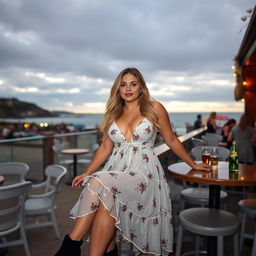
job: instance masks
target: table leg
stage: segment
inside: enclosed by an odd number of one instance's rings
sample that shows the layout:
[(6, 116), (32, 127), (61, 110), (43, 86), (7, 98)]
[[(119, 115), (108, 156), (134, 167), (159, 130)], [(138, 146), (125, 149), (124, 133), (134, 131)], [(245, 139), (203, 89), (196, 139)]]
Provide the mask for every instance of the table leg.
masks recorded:
[[(75, 153), (73, 156), (73, 178), (76, 177), (77, 175), (77, 156)], [(72, 185), (72, 181), (73, 179), (71, 181), (67, 181), (66, 184), (68, 185)]]
[[(210, 185), (209, 192), (209, 206), (210, 208), (214, 208), (219, 209), (220, 207), (220, 186), (216, 185)], [(207, 255), (210, 256), (216, 256), (217, 254), (217, 237), (208, 237)]]
[(73, 177), (74, 179), (77, 175), (77, 156), (75, 153), (73, 159), (73, 163), (74, 167), (73, 165), (73, 171), (74, 177)]

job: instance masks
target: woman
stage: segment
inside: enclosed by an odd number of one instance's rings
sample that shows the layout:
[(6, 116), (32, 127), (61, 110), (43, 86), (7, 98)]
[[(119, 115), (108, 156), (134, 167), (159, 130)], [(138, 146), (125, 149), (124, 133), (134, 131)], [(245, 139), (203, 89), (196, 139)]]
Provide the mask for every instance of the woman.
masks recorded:
[(236, 124), (236, 120), (234, 119), (229, 119), (223, 127), (222, 130), (222, 134), (221, 134), (223, 137), (223, 142), (227, 142), (228, 137), (231, 130)]
[[(210, 166), (203, 164), (195, 164), (173, 132), (170, 123), (168, 114), (161, 104), (151, 99), (144, 80), (140, 72), (135, 68), (126, 68), (118, 75), (113, 85), (107, 105), (105, 115), (102, 126), (103, 140), (87, 170), (81, 175), (76, 177), (73, 181), (72, 186), (78, 188), (81, 184), (85, 187), (77, 203), (71, 211), (71, 216), (77, 220), (70, 234), (66, 236), (57, 256), (71, 255), (80, 255), (80, 248), (81, 242), (85, 235), (90, 232), (89, 256), (117, 255), (115, 244), (115, 234), (116, 228), (120, 230), (123, 237), (133, 243), (141, 252), (159, 255), (171, 253), (173, 240), (172, 229), (171, 201), (168, 184), (159, 161), (153, 150), (154, 143), (157, 131), (159, 131), (166, 143), (179, 156), (194, 169), (209, 170)], [(109, 159), (101, 171), (94, 173), (105, 161), (109, 156)]]
[(216, 117), (216, 112), (211, 112), (208, 118), (207, 123), (207, 128), (206, 132), (209, 133), (216, 133), (216, 131), (219, 127), (217, 125), (215, 121)]
[(254, 130), (253, 125), (251, 120), (247, 114), (243, 114), (240, 118), (239, 124), (231, 129), (231, 131), (228, 138), (228, 141), (231, 145), (231, 143), (234, 139), (236, 142), (238, 155), (238, 159), (240, 163), (244, 163), (251, 164), (253, 163), (255, 159), (253, 149), (253, 138)]

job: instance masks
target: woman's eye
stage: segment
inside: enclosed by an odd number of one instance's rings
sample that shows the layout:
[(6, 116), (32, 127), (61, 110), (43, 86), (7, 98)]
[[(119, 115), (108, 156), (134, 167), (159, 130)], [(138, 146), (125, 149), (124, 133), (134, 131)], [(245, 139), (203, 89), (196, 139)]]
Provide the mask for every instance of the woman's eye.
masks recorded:
[(137, 83), (132, 83), (133, 88), (134, 87), (137, 86)]
[(125, 87), (125, 83), (121, 83), (120, 86), (121, 87)]

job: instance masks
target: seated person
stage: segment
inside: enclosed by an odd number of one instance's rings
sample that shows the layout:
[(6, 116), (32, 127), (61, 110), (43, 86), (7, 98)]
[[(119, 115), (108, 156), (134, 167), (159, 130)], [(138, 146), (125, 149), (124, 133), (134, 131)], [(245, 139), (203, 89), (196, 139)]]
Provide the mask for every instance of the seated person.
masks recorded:
[(238, 125), (234, 126), (229, 134), (228, 139), (228, 143), (232, 143), (233, 140), (237, 141), (236, 142), (238, 155), (238, 159), (240, 163), (253, 164), (255, 160), (255, 158), (253, 150), (252, 142), (254, 131), (251, 120), (247, 114), (243, 114), (240, 119)]
[(197, 118), (194, 123), (193, 128), (195, 130), (203, 127), (204, 126), (201, 119), (202, 119), (202, 117), (200, 113), (199, 115), (198, 113)]
[(215, 118), (216, 120), (216, 114), (217, 116), (216, 112), (211, 112), (208, 118), (207, 124), (207, 128), (206, 132), (209, 133), (216, 133), (216, 131), (219, 127), (216, 123)]
[(224, 126), (223, 126), (221, 134), (223, 137), (223, 142), (227, 142), (228, 136), (231, 130), (236, 124), (236, 120), (235, 119), (231, 119), (229, 120), (228, 120)]

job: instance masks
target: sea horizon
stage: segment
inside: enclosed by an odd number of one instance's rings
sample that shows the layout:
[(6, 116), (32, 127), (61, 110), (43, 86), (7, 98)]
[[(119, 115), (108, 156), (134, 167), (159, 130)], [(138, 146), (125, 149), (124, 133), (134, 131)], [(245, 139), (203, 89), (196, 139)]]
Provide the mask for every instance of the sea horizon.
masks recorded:
[[(16, 118), (0, 118), (0, 122), (19, 123), (34, 123), (38, 124), (43, 123), (48, 123), (49, 125), (53, 125), (63, 123), (73, 125), (77, 125), (82, 126), (86, 129), (91, 129), (100, 126), (104, 113), (84, 113), (82, 114), (72, 113), (70, 114), (65, 114), (55, 117), (38, 117)], [(182, 135), (186, 133), (186, 127), (193, 125), (197, 115), (201, 114), (203, 120), (209, 116), (210, 112), (168, 112), (169, 116), (173, 129), (178, 135)], [(243, 112), (218, 112), (217, 114), (221, 115), (225, 115), (229, 117), (229, 118), (233, 118), (238, 122)], [(227, 121), (217, 121), (218, 125), (222, 126)]]

